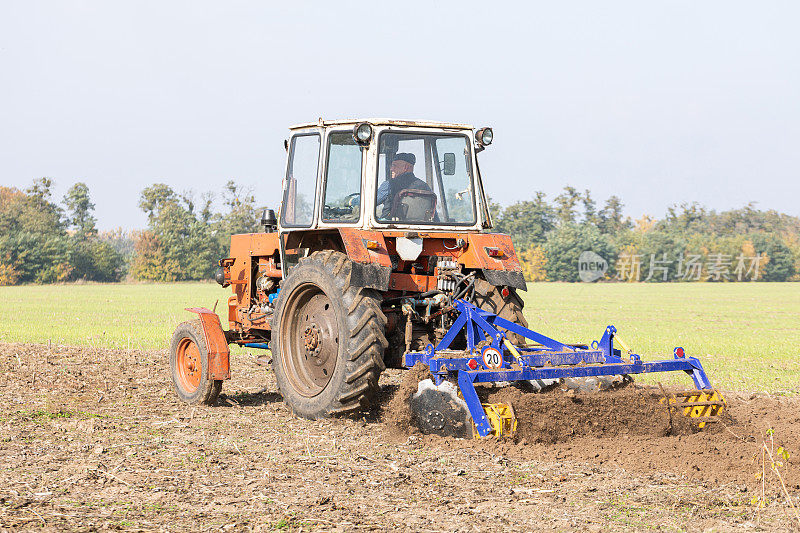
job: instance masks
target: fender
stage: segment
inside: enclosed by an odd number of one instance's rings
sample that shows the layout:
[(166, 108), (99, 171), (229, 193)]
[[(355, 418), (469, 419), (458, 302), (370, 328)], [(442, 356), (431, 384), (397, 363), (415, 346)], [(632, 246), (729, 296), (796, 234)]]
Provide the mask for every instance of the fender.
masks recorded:
[(208, 352), (207, 356), (208, 366), (208, 372), (207, 379), (216, 380), (226, 380), (231, 378), (229, 362), (229, 357), (230, 351), (219, 318), (215, 312), (203, 307), (185, 308), (186, 311), (198, 314), (203, 331)]
[(347, 254), (353, 263), (351, 278), (353, 283), (382, 291), (388, 290), (392, 268), (392, 264), (388, 254), (384, 236), (381, 232), (362, 230), (354, 228), (338, 228)]
[(527, 285), (522, 272), (485, 269), (482, 269), (485, 279), (491, 284), (497, 287), (506, 286), (514, 287), (519, 290), (526, 291), (527, 289)]
[[(481, 268), (486, 280), (494, 286), (508, 286), (525, 291), (527, 287), (517, 255), (510, 236), (503, 234), (467, 234), (468, 246), (460, 259), (464, 264)], [(499, 257), (490, 257), (487, 253), (487, 248), (499, 249), (501, 253)]]

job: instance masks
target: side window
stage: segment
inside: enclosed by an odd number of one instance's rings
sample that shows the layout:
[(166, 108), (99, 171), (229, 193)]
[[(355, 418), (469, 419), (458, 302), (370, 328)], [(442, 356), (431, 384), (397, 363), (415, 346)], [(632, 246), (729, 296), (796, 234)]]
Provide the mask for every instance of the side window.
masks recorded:
[(352, 223), (359, 221), (361, 206), (361, 187), (362, 153), (361, 147), (355, 144), (351, 132), (337, 132), (329, 135), (329, 141), (323, 211), (322, 218), (324, 222), (335, 222)]
[(292, 138), (281, 216), (283, 226), (308, 227), (312, 225), (315, 197), (320, 141), (319, 134), (299, 135)]

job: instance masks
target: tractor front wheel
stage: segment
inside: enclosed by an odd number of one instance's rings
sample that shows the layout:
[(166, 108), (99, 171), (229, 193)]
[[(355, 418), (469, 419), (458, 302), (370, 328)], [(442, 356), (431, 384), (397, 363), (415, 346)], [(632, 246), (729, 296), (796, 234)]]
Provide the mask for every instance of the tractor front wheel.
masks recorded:
[(383, 353), (387, 345), (385, 334), (386, 319), (380, 307), (380, 296), (375, 290), (350, 284), (352, 264), (345, 254), (332, 251), (320, 251), (300, 260), (282, 283), (273, 318), (271, 348), (276, 379), (284, 400), (294, 413), (302, 417), (314, 419), (352, 411), (367, 404), (378, 388), (378, 376), (384, 368)]
[(188, 404), (214, 405), (222, 388), (222, 381), (208, 379), (208, 351), (200, 320), (182, 322), (177, 328), (172, 339), (169, 358), (172, 381), (177, 394), (182, 401)]

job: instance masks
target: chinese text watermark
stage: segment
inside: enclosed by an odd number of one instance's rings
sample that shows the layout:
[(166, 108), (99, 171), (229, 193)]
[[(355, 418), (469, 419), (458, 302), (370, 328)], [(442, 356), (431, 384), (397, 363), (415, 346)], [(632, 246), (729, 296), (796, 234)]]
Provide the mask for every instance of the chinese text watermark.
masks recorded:
[[(768, 257), (762, 254), (751, 256), (713, 253), (706, 256), (699, 254), (681, 254), (676, 258), (671, 259), (664, 254), (620, 254), (615, 265), (616, 272), (614, 279), (627, 282), (646, 281), (757, 281), (763, 274), (763, 268), (768, 261)], [(604, 277), (608, 269), (608, 262), (593, 251), (585, 251), (580, 254), (578, 262), (578, 270), (581, 281), (592, 282)]]

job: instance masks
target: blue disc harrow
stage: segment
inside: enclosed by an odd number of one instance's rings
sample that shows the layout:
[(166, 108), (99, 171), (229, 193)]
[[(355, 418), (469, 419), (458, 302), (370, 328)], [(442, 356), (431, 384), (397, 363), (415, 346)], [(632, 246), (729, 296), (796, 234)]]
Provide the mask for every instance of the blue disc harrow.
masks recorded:
[[(458, 316), (436, 347), (430, 343), (423, 352), (406, 352), (403, 363), (409, 369), (419, 362), (428, 366), (435, 383), (420, 386), (414, 411), (422, 431), (468, 437), (474, 435), (482, 437), (512, 433), (517, 426), (512, 406), (501, 404), (481, 404), (475, 387), (476, 383), (510, 382), (634, 375), (657, 372), (684, 371), (692, 377), (696, 390), (665, 397), (666, 407), (696, 418), (700, 427), (724, 410), (725, 402), (720, 393), (713, 388), (699, 360), (686, 355), (682, 347), (675, 347), (672, 360), (644, 361), (623, 342), (614, 326), (607, 326), (600, 339), (585, 345), (572, 345), (563, 343), (479, 308), (465, 300), (456, 300), (453, 305)], [(460, 405), (475, 426), (468, 431), (464, 428), (454, 431), (447, 428), (449, 413)], [(523, 346), (511, 343), (512, 333), (531, 341)], [(462, 330), (466, 338), (466, 349), (451, 349), (457, 338), (463, 347)], [(615, 347), (615, 340), (624, 350)]]

